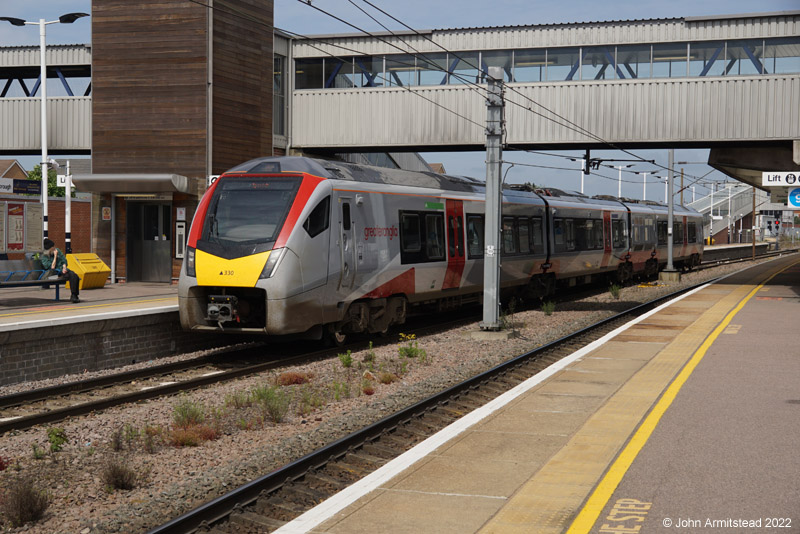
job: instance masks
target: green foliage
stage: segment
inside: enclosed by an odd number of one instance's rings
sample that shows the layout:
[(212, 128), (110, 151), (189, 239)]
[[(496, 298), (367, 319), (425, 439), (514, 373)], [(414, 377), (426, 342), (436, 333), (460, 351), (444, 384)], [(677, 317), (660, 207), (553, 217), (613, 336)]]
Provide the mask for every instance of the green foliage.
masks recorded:
[(44, 458), (46, 453), (44, 449), (40, 448), (36, 443), (32, 444), (33, 455), (34, 459), (39, 460)]
[(352, 354), (351, 350), (348, 349), (346, 353), (341, 353), (337, 355), (343, 367), (348, 368), (352, 366), (353, 361)]
[(8, 484), (0, 502), (0, 513), (12, 527), (19, 527), (27, 523), (36, 521), (42, 518), (50, 503), (50, 495), (45, 491), (39, 490), (30, 478), (17, 478)]
[(504, 330), (515, 330), (516, 326), (515, 317), (515, 311), (517, 302), (516, 298), (512, 298), (509, 303), (505, 310), (502, 311), (500, 315), (500, 328)]
[(418, 343), (414, 334), (407, 335), (400, 333), (400, 343), (398, 347), (398, 351), (401, 357), (406, 358), (418, 358), (422, 361), (427, 361), (427, 352), (418, 347)]
[(184, 398), (175, 405), (173, 412), (173, 421), (175, 426), (183, 428), (202, 424), (205, 420), (205, 415), (203, 406), (191, 400)]
[(290, 404), (290, 397), (284, 390), (276, 386), (264, 386), (253, 389), (253, 397), (259, 405), (263, 413), (268, 416), (274, 423), (280, 423), (285, 417), (288, 412)]
[(248, 407), (252, 405), (253, 401), (250, 392), (244, 391), (239, 391), (226, 395), (225, 400), (225, 406), (232, 406), (236, 409), (240, 409)]
[(305, 416), (324, 405), (326, 401), (324, 392), (307, 384), (299, 391), (299, 398), (297, 402), (297, 412), (301, 415)]
[(52, 453), (59, 452), (62, 450), (64, 444), (68, 442), (64, 429), (55, 427), (52, 427), (47, 430), (48, 439), (50, 443), (50, 449)]
[(106, 463), (101, 474), (101, 478), (108, 488), (115, 490), (130, 490), (136, 487), (139, 478), (136, 471), (128, 465), (125, 459), (118, 456), (115, 456)]
[(349, 383), (345, 382), (334, 381), (332, 385), (333, 393), (335, 401), (339, 401), (344, 398), (349, 398), (351, 395)]
[(545, 315), (548, 316), (552, 315), (555, 309), (555, 303), (551, 301), (545, 301), (547, 302), (543, 302), (541, 308)]
[(609, 289), (610, 293), (614, 299), (619, 299), (621, 290), (620, 286), (616, 284), (612, 284)]

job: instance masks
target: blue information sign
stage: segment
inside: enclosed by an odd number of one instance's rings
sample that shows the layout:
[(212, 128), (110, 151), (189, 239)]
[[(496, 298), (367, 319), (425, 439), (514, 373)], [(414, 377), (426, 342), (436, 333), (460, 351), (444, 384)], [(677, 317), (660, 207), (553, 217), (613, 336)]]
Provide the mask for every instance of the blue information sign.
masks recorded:
[(788, 198), (788, 205), (791, 206), (800, 208), (800, 188), (794, 188), (789, 191)]
[(13, 182), (13, 194), (41, 195), (42, 186), (41, 182), (36, 180), (14, 179)]

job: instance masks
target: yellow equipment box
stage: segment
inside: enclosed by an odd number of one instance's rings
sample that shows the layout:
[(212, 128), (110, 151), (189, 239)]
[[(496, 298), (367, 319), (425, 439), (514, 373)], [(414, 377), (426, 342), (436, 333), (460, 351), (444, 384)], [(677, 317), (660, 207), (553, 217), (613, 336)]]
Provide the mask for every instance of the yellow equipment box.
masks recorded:
[[(90, 289), (103, 287), (110, 274), (110, 269), (95, 253), (81, 253), (79, 254), (67, 254), (68, 268), (75, 272), (81, 279), (79, 289)], [(69, 289), (69, 282), (65, 285)]]

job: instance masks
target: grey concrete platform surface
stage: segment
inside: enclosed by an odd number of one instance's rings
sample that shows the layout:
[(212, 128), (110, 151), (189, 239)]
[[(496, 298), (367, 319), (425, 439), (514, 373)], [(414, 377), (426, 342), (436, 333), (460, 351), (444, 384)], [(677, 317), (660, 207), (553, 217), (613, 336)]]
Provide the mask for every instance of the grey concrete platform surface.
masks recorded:
[(800, 263), (775, 276), (755, 293), (713, 342), (632, 464), (604, 508), (592, 531), (596, 533), (633, 532), (800, 532), (800, 326)]
[(28, 326), (41, 326), (43, 321), (58, 321), (71, 319), (88, 320), (95, 320), (100, 316), (113, 312), (156, 309), (160, 312), (171, 306), (177, 311), (177, 284), (144, 283), (107, 284), (101, 288), (81, 290), (80, 295), (81, 302), (75, 304), (69, 303), (69, 289), (61, 288), (61, 301), (54, 301), (54, 289), (42, 289), (38, 287), (24, 288), (5, 288), (0, 291), (0, 331)]

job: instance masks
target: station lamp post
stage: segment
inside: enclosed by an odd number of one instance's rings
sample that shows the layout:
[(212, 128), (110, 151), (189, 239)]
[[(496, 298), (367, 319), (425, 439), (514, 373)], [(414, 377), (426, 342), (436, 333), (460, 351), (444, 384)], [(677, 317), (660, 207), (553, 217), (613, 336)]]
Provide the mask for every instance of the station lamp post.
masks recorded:
[(652, 174), (653, 179), (654, 178), (659, 178), (661, 177), (654, 173), (658, 171), (646, 171), (648, 172), (640, 171), (636, 171), (635, 170), (636, 174), (640, 174), (643, 175), (643, 193), (642, 200), (646, 200), (646, 182), (648, 175)]
[(634, 165), (628, 164), (629, 165), (612, 166), (618, 169), (618, 199), (621, 198), (621, 193), (622, 173), (622, 169), (631, 167)]
[(56, 20), (48, 21), (44, 19), (34, 22), (12, 17), (0, 17), (0, 20), (6, 21), (15, 26), (38, 25), (40, 30), (40, 77), (41, 99), (41, 129), (42, 161), (41, 165), (42, 181), (43, 225), (43, 237), (48, 238), (48, 181), (49, 161), (47, 155), (47, 124), (46, 103), (47, 99), (46, 92), (47, 81), (46, 62), (46, 25), (60, 23), (72, 23), (80, 18), (90, 16), (85, 13), (69, 13), (61, 16)]

